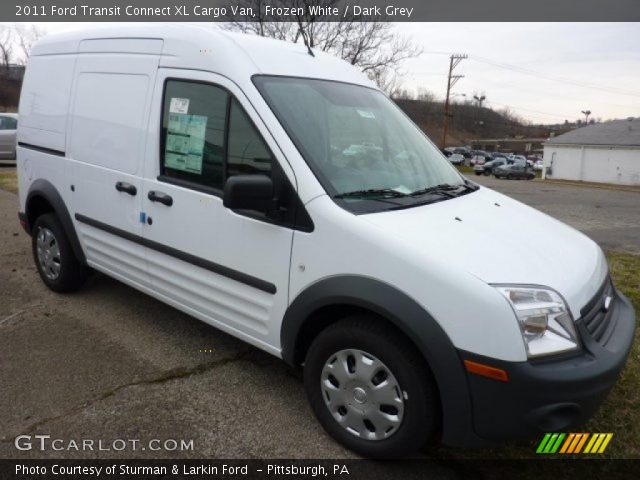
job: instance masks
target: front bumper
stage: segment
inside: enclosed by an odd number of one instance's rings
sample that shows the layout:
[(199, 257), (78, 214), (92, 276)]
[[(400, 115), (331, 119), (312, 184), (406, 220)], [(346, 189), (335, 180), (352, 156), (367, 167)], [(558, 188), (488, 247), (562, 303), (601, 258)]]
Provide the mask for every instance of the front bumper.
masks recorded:
[(505, 370), (509, 377), (507, 383), (469, 373), (467, 375), (472, 406), (474, 430), (478, 437), (491, 441), (532, 437), (544, 432), (565, 431), (581, 424), (593, 414), (615, 384), (631, 350), (636, 326), (634, 310), (628, 299), (618, 291), (614, 289), (611, 311), (607, 316), (611, 326), (605, 339), (595, 337), (582, 319), (575, 322), (584, 346), (579, 353), (560, 358), (533, 360), (519, 363), (501, 361), (465, 352), (460, 352), (462, 358)]

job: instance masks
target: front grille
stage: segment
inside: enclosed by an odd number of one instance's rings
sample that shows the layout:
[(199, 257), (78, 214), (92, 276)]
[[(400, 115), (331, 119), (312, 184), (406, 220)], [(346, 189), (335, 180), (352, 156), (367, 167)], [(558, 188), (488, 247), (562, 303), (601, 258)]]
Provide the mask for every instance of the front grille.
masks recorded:
[[(612, 321), (616, 300), (615, 291), (611, 280), (608, 276), (607, 278), (594, 297), (581, 310), (581, 319), (586, 329), (595, 341), (604, 345), (607, 343), (614, 326)], [(606, 298), (610, 298), (608, 310), (605, 307)]]

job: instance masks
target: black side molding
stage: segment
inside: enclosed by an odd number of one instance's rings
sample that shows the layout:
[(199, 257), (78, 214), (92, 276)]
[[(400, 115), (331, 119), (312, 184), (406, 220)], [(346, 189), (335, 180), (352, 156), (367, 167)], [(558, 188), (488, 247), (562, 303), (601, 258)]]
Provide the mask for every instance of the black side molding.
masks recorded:
[(80, 214), (76, 213), (74, 218), (78, 221), (141, 245), (215, 273), (245, 284), (270, 294), (275, 294), (277, 290), (276, 286), (271, 283), (225, 266), (206, 260), (157, 242), (147, 239)]
[(23, 142), (19, 142), (17, 146), (28, 149), (56, 156), (65, 157), (65, 152), (57, 150), (39, 146)]

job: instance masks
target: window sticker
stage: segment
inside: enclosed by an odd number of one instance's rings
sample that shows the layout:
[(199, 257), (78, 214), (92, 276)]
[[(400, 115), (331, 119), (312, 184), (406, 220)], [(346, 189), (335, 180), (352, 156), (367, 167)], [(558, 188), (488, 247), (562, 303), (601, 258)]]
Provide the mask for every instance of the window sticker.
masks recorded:
[(170, 103), (170, 110), (169, 108), (170, 113), (187, 114), (188, 112), (190, 100), (186, 98), (171, 98)]
[(365, 118), (374, 119), (376, 118), (374, 113), (370, 111), (362, 110), (357, 110), (358, 114), (362, 117)]
[(186, 172), (201, 174), (202, 170), (203, 157), (207, 122), (208, 117), (199, 115), (189, 115), (170, 113), (169, 118), (165, 150), (165, 157), (164, 161), (165, 167)]

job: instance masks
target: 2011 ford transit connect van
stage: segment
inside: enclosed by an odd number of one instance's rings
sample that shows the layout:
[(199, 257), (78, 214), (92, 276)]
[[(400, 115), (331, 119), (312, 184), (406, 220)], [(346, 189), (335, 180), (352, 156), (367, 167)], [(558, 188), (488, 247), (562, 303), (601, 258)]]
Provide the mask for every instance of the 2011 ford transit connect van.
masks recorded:
[[(34, 259), (43, 282), (58, 293), (80, 288), (89, 268), (98, 270), (304, 369), (304, 386), (316, 417), (334, 438), (364, 456), (389, 457), (412, 452), (437, 433), (447, 445), (468, 446), (569, 428), (588, 418), (613, 386), (630, 352), (636, 319), (629, 301), (613, 286), (602, 250), (586, 236), (535, 210), (463, 178), (397, 106), (354, 67), (321, 52), (310, 55), (304, 46), (192, 26), (146, 25), (50, 35), (33, 47), (21, 94), (18, 151), (21, 222), (32, 237)], [(473, 246), (498, 239), (505, 245), (498, 260), (475, 255)]]

